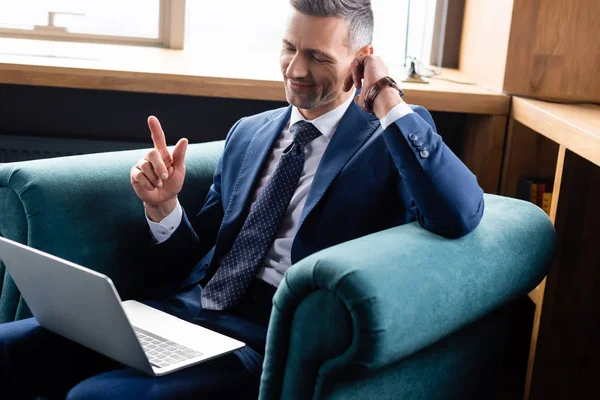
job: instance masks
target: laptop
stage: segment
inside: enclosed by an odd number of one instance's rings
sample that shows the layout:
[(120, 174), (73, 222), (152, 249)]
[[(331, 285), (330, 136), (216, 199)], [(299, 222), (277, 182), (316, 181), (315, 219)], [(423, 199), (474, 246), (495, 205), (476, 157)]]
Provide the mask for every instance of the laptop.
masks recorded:
[(0, 237), (0, 256), (30, 309), (40, 325), (48, 330), (96, 351), (121, 363), (152, 376), (162, 376), (231, 352), (246, 345), (242, 342), (183, 320), (133, 300), (122, 302), (111, 279), (105, 275), (13, 241)]

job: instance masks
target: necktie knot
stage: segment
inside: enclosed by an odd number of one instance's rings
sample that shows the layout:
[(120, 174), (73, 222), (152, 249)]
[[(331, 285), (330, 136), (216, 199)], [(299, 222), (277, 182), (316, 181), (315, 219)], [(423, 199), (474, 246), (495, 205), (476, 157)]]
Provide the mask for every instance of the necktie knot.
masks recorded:
[(320, 136), (321, 132), (311, 123), (306, 121), (298, 121), (290, 128), (290, 132), (294, 135), (294, 141), (303, 147), (308, 143)]

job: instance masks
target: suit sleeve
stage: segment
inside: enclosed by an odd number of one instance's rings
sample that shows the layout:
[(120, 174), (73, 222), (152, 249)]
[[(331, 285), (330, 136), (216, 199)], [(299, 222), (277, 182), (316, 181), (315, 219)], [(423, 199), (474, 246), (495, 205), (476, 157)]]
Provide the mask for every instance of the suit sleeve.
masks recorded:
[(388, 126), (383, 133), (387, 147), (399, 174), (398, 190), (401, 198), (410, 200), (405, 205), (414, 219), (423, 227), (439, 235), (450, 238), (457, 238), (468, 234), (477, 227), (482, 217), (484, 209), (483, 191), (480, 187), (475, 176), (446, 145), (437, 131), (431, 115), (424, 107), (413, 107), (414, 112), (404, 116)]
[(160, 282), (161, 285), (179, 287), (189, 275), (204, 255), (210, 251), (215, 244), (217, 235), (224, 215), (224, 210), (221, 197), (221, 183), (223, 165), (230, 139), (233, 133), (241, 121), (240, 119), (231, 129), (227, 136), (225, 144), (225, 149), (217, 165), (213, 178), (213, 182), (207, 194), (203, 207), (195, 217), (189, 219), (184, 209), (181, 222), (170, 238), (160, 244), (152, 243), (150, 247), (150, 263), (157, 269), (159, 278), (170, 282)]

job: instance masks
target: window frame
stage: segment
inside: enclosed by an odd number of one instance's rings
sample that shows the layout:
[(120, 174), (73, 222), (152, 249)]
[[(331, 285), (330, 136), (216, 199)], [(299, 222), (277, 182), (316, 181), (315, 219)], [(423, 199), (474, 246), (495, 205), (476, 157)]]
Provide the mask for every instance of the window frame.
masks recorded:
[(448, 68), (457, 69), (459, 66), (459, 56), (463, 32), (463, 23), (466, 0), (438, 0), (438, 4), (434, 29), (431, 56), (431, 65)]
[(185, 22), (185, 0), (160, 0), (159, 23), (159, 37), (155, 39), (144, 38), (129, 36), (120, 36), (88, 34), (64, 32), (41, 31), (7, 28), (0, 28), (0, 37), (76, 42), (83, 42), (109, 44), (128, 45), (162, 47), (174, 49), (183, 49), (184, 42)]

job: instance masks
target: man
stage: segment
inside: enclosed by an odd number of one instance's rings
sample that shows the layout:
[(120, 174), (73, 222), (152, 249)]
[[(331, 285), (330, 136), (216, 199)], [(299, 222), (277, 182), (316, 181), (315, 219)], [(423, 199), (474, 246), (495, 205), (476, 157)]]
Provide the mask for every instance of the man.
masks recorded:
[(134, 190), (144, 204), (152, 237), (150, 274), (161, 278), (150, 290), (156, 297), (147, 303), (182, 318), (242, 340), (249, 345), (229, 355), (159, 378), (149, 378), (41, 329), (33, 319), (0, 326), (0, 339), (5, 349), (0, 374), (1, 389), (22, 398), (28, 395), (61, 396), (68, 392), (70, 398), (216, 398), (257, 398), (272, 296), (291, 264), (321, 249), (377, 231), (417, 220), (424, 228), (448, 238), (461, 237), (476, 228), (483, 213), (483, 196), (474, 176), (443, 143), (427, 110), (406, 104), (387, 78), (388, 71), (383, 60), (371, 53), (373, 18), (369, 0), (290, 0), (293, 10), (282, 42), (281, 65), (289, 107), (241, 119), (232, 127), (203, 208), (197, 216), (189, 220), (176, 198), (184, 183), (187, 140), (181, 139), (170, 154), (159, 121), (151, 116), (148, 121), (155, 148), (132, 168), (130, 177)]

